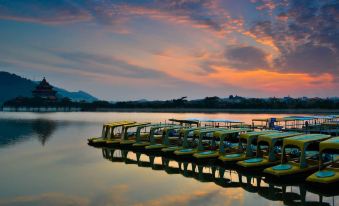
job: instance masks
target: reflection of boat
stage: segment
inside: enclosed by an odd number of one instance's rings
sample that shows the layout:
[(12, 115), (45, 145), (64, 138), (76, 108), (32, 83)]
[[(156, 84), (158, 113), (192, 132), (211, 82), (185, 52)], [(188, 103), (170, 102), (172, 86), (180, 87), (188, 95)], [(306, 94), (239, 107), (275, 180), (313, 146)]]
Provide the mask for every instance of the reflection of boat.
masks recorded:
[(123, 158), (121, 150), (119, 150), (108, 148), (104, 148), (103, 147), (102, 152), (104, 158), (109, 160), (113, 162), (124, 162), (124, 156)]
[(262, 197), (272, 201), (279, 201), (286, 205), (330, 205), (324, 201), (323, 196), (330, 197), (337, 195), (339, 191), (335, 190), (328, 194), (324, 194), (325, 191), (310, 189), (311, 192), (319, 195), (319, 201), (313, 201), (314, 198), (308, 199), (307, 191), (309, 190), (305, 185), (297, 182), (285, 182), (275, 183), (261, 176), (253, 176), (233, 170), (225, 169), (224, 167), (213, 164), (200, 165), (193, 162), (177, 160), (172, 159), (162, 156), (158, 157), (138, 152), (136, 153), (132, 151), (108, 148), (103, 150), (103, 154), (104, 158), (114, 162), (120, 162), (124, 164), (131, 164), (136, 165), (139, 167), (149, 168), (153, 170), (162, 171), (166, 172), (166, 174), (181, 175), (185, 177), (191, 178), (200, 182), (213, 183), (224, 188), (241, 188), (246, 191), (252, 193), (256, 193)]
[[(279, 164), (281, 154), (279, 157), (276, 151), (277, 146), (281, 146), (283, 141), (283, 139), (301, 134), (302, 133), (292, 132), (281, 132), (279, 133), (271, 133), (260, 135), (257, 140), (257, 146), (256, 157), (241, 161), (240, 160), (237, 164), (244, 168), (249, 169), (249, 168), (254, 169), (261, 170), (267, 167), (277, 164)], [(262, 153), (261, 145), (266, 145), (268, 146), (266, 155)]]
[(318, 193), (314, 193), (319, 195), (319, 201), (309, 200), (307, 200), (307, 191), (308, 191), (307, 187), (303, 183), (283, 182), (278, 183), (274, 182), (270, 182), (269, 179), (265, 179), (267, 186), (260, 186), (260, 190), (258, 192), (259, 195), (267, 199), (274, 201), (282, 201), (284, 205), (289, 205), (294, 206), (294, 205), (317, 206), (330, 206), (330, 204), (322, 200), (323, 195)]
[[(326, 185), (330, 184), (334, 184), (338, 183), (339, 179), (339, 168), (338, 157), (334, 157), (337, 159), (331, 161), (330, 163), (327, 163), (323, 160), (323, 154), (326, 153), (330, 153), (338, 155), (339, 153), (339, 137), (335, 137), (327, 140), (320, 143), (319, 148), (319, 171), (313, 174), (307, 178), (307, 181), (314, 183), (326, 184)], [(333, 155), (331, 159), (334, 159)], [(325, 166), (324, 163), (326, 163), (327, 164)]]
[[(176, 161), (166, 158), (163, 159), (164, 169), (167, 174), (180, 174), (180, 163)], [(172, 163), (176, 163), (176, 167), (171, 164)]]
[[(318, 161), (313, 158), (315, 156), (307, 157), (308, 152), (307, 152), (310, 147), (319, 145), (319, 142), (330, 138), (330, 135), (316, 134), (309, 134), (305, 135), (301, 135), (284, 139), (283, 144), (281, 160), (281, 164), (268, 168), (263, 171), (271, 177), (281, 177), (279, 178), (287, 177), (289, 178), (293, 176), (295, 178), (298, 176), (304, 176), (315, 171), (318, 167)], [(292, 159), (287, 162), (286, 147), (297, 147), (300, 151), (300, 158), (296, 159)]]

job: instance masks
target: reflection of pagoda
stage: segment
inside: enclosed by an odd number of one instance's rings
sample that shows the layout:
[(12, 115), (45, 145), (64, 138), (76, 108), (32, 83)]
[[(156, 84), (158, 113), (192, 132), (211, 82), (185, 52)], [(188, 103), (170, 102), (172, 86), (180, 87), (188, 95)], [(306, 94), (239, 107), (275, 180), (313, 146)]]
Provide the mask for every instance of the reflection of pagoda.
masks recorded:
[(34, 97), (38, 97), (49, 101), (56, 101), (57, 98), (56, 95), (57, 92), (53, 90), (53, 87), (46, 81), (45, 76), (43, 79), (35, 89), (35, 90), (32, 91), (32, 93)]

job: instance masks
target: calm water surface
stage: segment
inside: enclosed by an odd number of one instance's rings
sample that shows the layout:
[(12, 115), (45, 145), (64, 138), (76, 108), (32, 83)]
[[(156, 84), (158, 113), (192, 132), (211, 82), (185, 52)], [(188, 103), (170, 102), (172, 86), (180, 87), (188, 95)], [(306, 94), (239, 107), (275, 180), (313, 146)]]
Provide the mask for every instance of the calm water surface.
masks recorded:
[[(259, 178), (250, 178), (229, 170), (221, 171), (225, 177), (220, 179), (220, 169), (215, 167), (196, 167), (191, 164), (186, 164), (155, 157), (118, 150), (104, 150), (88, 146), (86, 138), (90, 136), (99, 136), (102, 123), (117, 120), (126, 120), (162, 122), (170, 118), (186, 118), (197, 117), (224, 118), (244, 121), (250, 123), (251, 118), (271, 117), (273, 114), (226, 114), (156, 113), (47, 113), (43, 114), (27, 113), (0, 113), (0, 205), (250, 205), (333, 205), (339, 205), (339, 196), (323, 196), (307, 190), (301, 185), (283, 187), (270, 185)], [(187, 170), (181, 170), (178, 168), (187, 168)], [(282, 114), (274, 117), (286, 116)]]

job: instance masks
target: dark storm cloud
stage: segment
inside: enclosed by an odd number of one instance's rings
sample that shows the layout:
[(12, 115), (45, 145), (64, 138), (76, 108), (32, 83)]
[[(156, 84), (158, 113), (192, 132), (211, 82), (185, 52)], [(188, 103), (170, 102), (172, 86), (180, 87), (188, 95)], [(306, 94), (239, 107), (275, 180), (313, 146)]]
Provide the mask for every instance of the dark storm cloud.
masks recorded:
[(241, 46), (239, 47), (235, 47), (227, 49), (225, 53), (225, 57), (227, 58), (228, 62), (228, 64), (234, 68), (239, 69), (245, 69), (245, 70), (249, 69), (253, 69), (260, 68), (265, 69), (269, 67), (267, 62), (266, 59), (267, 54), (265, 52), (258, 48), (250, 46)]
[(271, 37), (281, 54), (275, 61), (276, 67), (283, 71), (287, 71), (304, 72), (313, 74), (322, 73), (330, 73), (335, 76), (339, 75), (339, 17), (339, 1), (301, 0), (297, 1), (289, 1), (283, 6), (277, 6), (276, 11), (278, 20), (268, 20), (257, 22), (251, 27), (250, 32), (254, 34), (257, 38), (262, 38)]

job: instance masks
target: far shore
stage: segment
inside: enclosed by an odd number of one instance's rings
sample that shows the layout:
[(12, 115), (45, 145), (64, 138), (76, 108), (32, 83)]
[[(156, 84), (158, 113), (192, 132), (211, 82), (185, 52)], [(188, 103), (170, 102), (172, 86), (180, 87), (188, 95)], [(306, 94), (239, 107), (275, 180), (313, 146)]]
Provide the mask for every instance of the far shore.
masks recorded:
[(263, 114), (267, 113), (272, 114), (339, 114), (339, 110), (335, 109), (331, 110), (332, 109), (226, 109), (192, 108), (116, 108), (114, 109), (98, 109), (94, 112), (138, 112), (171, 113), (225, 113), (246, 113)]
[(4, 111), (0, 107), (0, 112), (34, 112), (38, 113), (61, 112), (122, 112), (131, 113), (135, 112), (146, 113), (152, 112), (150, 113), (236, 113), (261, 114), (339, 114), (339, 109), (224, 109), (202, 108), (108, 108), (98, 108), (94, 110), (87, 110), (81, 111), (81, 109), (67, 111), (69, 110), (61, 111), (56, 110), (46, 111), (33, 110), (21, 111)]

